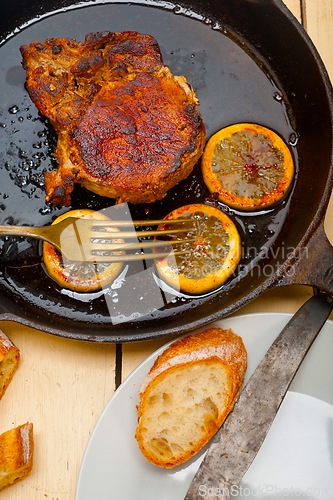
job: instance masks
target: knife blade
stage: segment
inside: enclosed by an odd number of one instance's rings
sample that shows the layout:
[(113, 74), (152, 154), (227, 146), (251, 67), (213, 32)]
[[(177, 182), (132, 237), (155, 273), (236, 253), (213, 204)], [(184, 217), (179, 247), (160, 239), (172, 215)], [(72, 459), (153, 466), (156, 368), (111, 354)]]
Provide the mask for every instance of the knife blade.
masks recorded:
[(333, 301), (331, 297), (325, 294), (319, 293), (312, 296), (297, 312), (284, 328), (273, 343), (241, 392), (232, 411), (214, 437), (205, 457), (191, 483), (184, 500), (210, 500), (214, 499), (227, 500), (238, 492), (238, 485), (257, 454), (266, 436), (285, 395), (301, 363), (324, 324), (333, 308)]

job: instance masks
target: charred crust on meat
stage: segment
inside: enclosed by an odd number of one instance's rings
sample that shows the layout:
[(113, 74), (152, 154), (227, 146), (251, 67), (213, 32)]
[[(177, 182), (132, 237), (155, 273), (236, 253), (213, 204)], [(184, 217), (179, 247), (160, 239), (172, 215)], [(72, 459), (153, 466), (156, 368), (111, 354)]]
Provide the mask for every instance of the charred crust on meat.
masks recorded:
[(66, 188), (74, 186), (73, 185), (73, 181), (74, 183), (75, 176), (69, 175), (65, 175), (63, 179), (63, 186), (65, 189), (66, 191)]
[(171, 187), (189, 175), (202, 153), (205, 143), (205, 127), (197, 111), (198, 100), (192, 88), (182, 76), (173, 76), (168, 67), (164, 66), (159, 46), (153, 37), (131, 31), (116, 33), (106, 31), (87, 34), (83, 43), (63, 38), (55, 38), (21, 47), (22, 63), (27, 72), (27, 89), (32, 100), (40, 111), (50, 119), (58, 134), (58, 144), (56, 156), (60, 165), (56, 171), (45, 173), (46, 199), (56, 204), (69, 204), (74, 183), (79, 182), (88, 189), (101, 195), (136, 203), (149, 203), (163, 198)]
[(57, 186), (54, 191), (54, 197), (56, 198), (60, 198), (60, 199), (64, 197), (65, 195), (65, 190), (63, 186)]
[(52, 49), (52, 53), (55, 54), (55, 55), (60, 53), (62, 49), (62, 47), (57, 45), (55, 46), (53, 46)]
[(97, 48), (99, 49), (104, 48), (106, 43), (111, 41), (114, 37), (112, 32), (106, 31), (104, 32), (98, 32), (90, 33), (85, 36), (84, 44), (87, 48), (88, 49), (93, 49)]
[(100, 51), (92, 53), (88, 56), (81, 59), (71, 68), (71, 73), (77, 76), (87, 77), (91, 76), (99, 69), (104, 65), (104, 61), (102, 53)]

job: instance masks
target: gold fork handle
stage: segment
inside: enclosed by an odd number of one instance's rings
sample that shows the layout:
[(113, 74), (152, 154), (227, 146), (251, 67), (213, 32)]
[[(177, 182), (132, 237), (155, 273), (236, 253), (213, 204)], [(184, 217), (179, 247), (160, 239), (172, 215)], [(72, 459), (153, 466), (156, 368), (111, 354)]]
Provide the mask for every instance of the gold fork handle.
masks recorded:
[(26, 226), (4, 225), (0, 225), (0, 236), (19, 236), (30, 237), (43, 240), (55, 245), (55, 243), (48, 238), (47, 233), (47, 227), (36, 227)]

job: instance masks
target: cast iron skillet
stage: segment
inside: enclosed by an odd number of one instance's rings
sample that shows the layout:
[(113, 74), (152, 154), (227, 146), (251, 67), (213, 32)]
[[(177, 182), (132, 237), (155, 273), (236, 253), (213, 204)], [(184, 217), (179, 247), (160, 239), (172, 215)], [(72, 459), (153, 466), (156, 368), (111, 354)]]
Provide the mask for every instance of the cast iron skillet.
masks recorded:
[[(329, 294), (333, 290), (332, 249), (324, 233), (323, 221), (332, 187), (332, 90), (324, 67), (313, 45), (300, 25), (280, 0), (213, 0), (206, 2), (183, 0), (174, 5), (170, 2), (111, 3), (82, 1), (76, 6), (73, 0), (13, 0), (2, 8), (0, 31), (3, 42), (0, 48), (1, 76), (0, 94), (2, 106), (0, 118), (2, 139), (0, 193), (1, 223), (49, 223), (64, 209), (48, 207), (43, 199), (42, 170), (56, 167), (52, 157), (55, 146), (55, 136), (49, 123), (37, 113), (26, 94), (18, 49), (20, 44), (56, 36), (83, 37), (87, 32), (100, 30), (121, 31), (131, 29), (152, 34), (160, 44), (165, 62), (175, 74), (185, 74), (194, 87), (201, 101), (200, 112), (206, 124), (208, 137), (221, 127), (237, 122), (257, 122), (275, 129), (288, 142), (294, 156), (297, 171), (292, 189), (278, 206), (264, 212), (249, 214), (238, 213), (218, 204), (237, 223), (243, 242), (243, 256), (235, 275), (221, 288), (205, 296), (191, 297), (178, 294), (162, 285), (162, 292), (153, 267), (127, 269), (125, 275), (102, 294), (80, 295), (61, 290), (44, 272), (38, 244), (34, 241), (6, 239), (2, 242), (0, 276), (0, 319), (16, 321), (56, 335), (83, 340), (118, 342), (145, 340), (193, 330), (230, 314), (272, 287), (293, 284), (306, 284)], [(137, 218), (163, 217), (175, 207), (194, 202), (217, 204), (202, 184), (199, 163), (191, 176), (173, 189), (163, 201), (150, 206), (127, 207), (127, 213)], [(112, 205), (112, 201), (100, 198), (78, 187), (73, 195), (72, 208), (84, 207), (101, 209)]]

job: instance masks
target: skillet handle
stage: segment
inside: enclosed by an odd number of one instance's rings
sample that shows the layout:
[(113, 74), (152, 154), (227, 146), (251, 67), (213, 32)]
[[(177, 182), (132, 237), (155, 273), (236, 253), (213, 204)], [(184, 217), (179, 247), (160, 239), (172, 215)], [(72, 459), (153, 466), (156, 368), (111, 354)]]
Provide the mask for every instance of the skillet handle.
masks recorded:
[(333, 248), (326, 235), (324, 228), (324, 220), (322, 220), (305, 247), (300, 250), (288, 270), (277, 284), (282, 286), (286, 285), (295, 284), (310, 285), (322, 292), (333, 294)]

